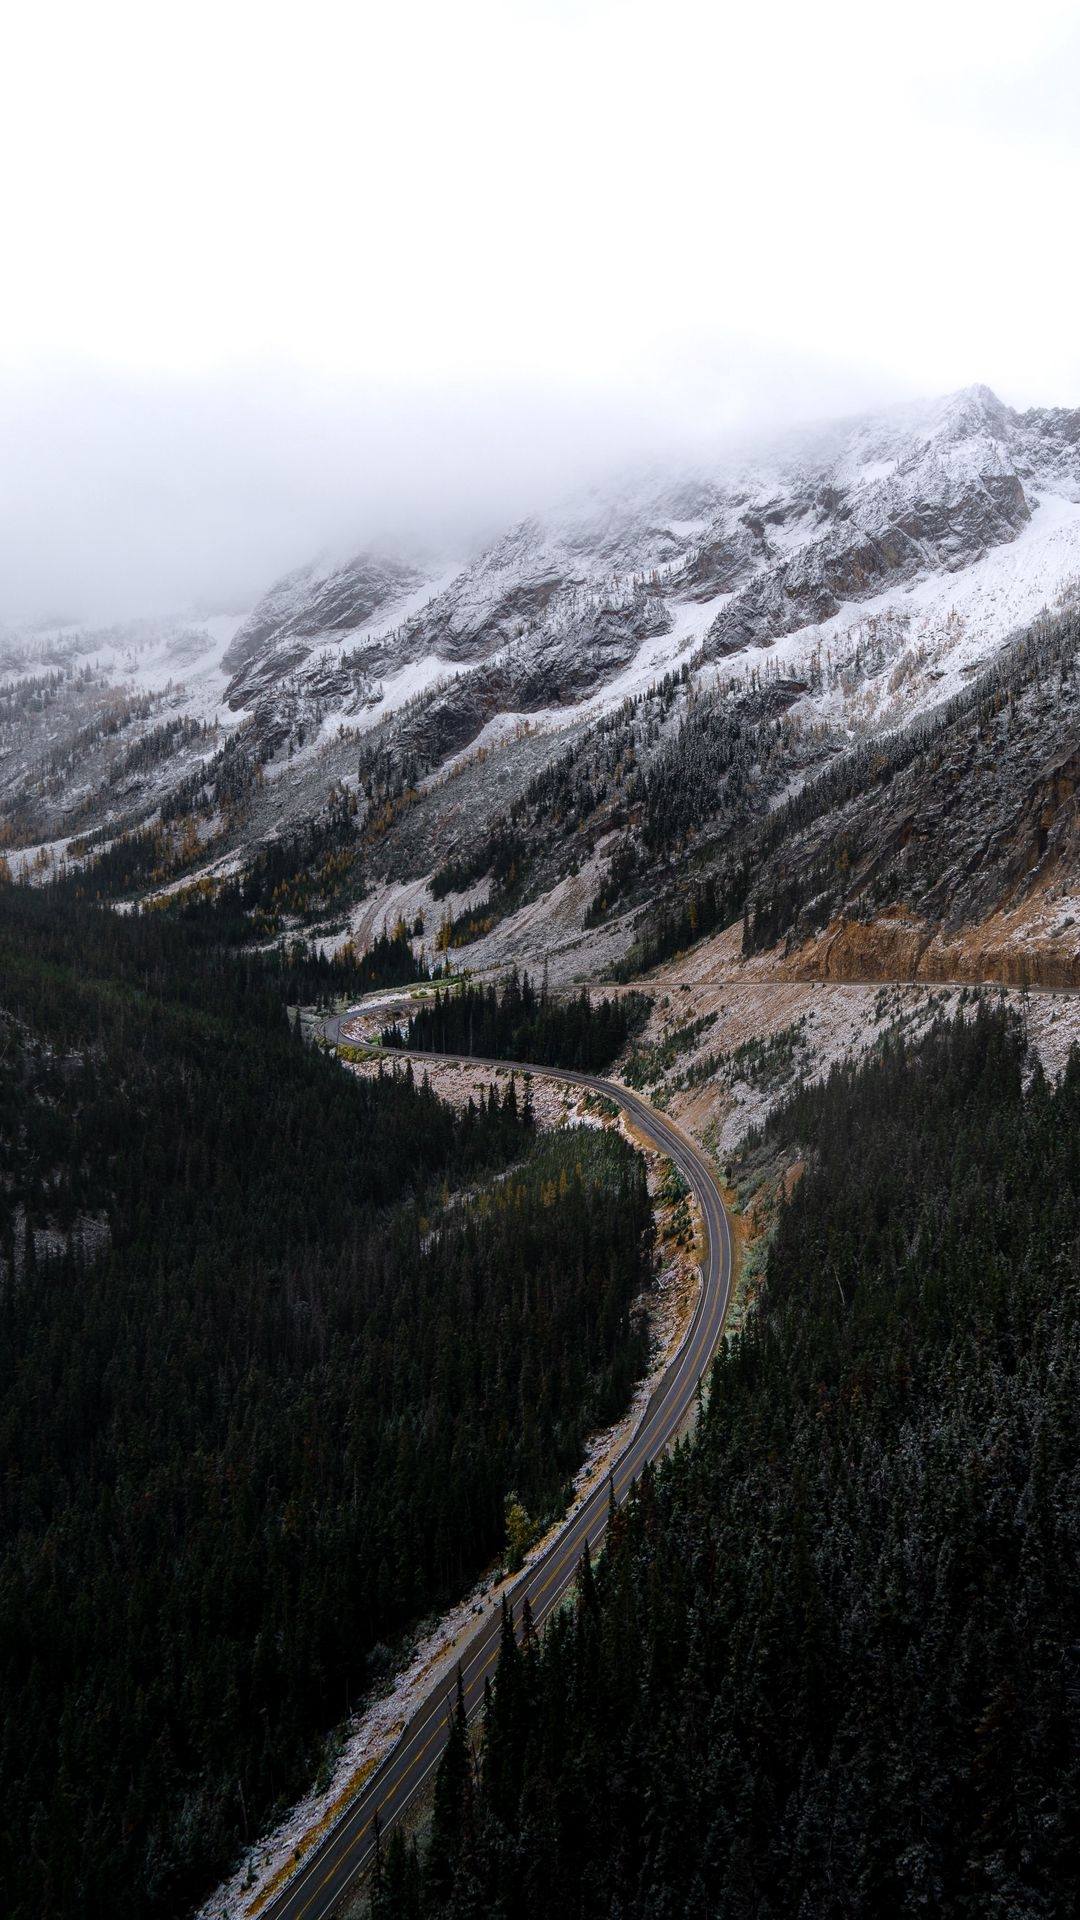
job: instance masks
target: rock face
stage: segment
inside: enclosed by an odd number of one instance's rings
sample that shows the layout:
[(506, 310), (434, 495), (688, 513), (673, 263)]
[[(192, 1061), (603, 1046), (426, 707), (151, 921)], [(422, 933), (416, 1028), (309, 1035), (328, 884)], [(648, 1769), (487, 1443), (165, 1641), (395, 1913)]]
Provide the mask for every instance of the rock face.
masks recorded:
[(704, 661), (771, 643), (903, 585), (937, 574), (960, 572), (1025, 529), (1042, 490), (1080, 503), (1080, 410), (1012, 411), (985, 387), (974, 387), (933, 405), (901, 407), (879, 417), (799, 433), (748, 458), (727, 457), (710, 472), (688, 477), (648, 476), (607, 497), (590, 496), (513, 527), (440, 583), (421, 567), (362, 554), (340, 567), (306, 567), (274, 586), (237, 635), (227, 657), (233, 710), (248, 707), (319, 650), (351, 640), (353, 665), (376, 680), (425, 659), (454, 668), (496, 661), (515, 650), (534, 655), (538, 677), (561, 699), (575, 699), (610, 676), (620, 641), (639, 646), (658, 631), (654, 622), (627, 618), (624, 602), (642, 588), (667, 604), (669, 621), (679, 606), (708, 610), (696, 629)]
[(797, 628), (831, 619), (845, 603), (856, 603), (931, 572), (960, 570), (1016, 536), (1031, 518), (1024, 482), (1051, 481), (1067, 497), (1080, 498), (1080, 412), (1038, 419), (1010, 412), (986, 388), (976, 388), (947, 400), (916, 428), (899, 433), (888, 425), (855, 430), (832, 462), (811, 462), (800, 479), (797, 469), (788, 475), (788, 495), (752, 521), (767, 544), (770, 525), (784, 530), (799, 543), (789, 558), (778, 553), (714, 620), (705, 643), (705, 657), (717, 657), (749, 645), (766, 645)]
[[(291, 573), (272, 587), (234, 636), (223, 663), (232, 676), (228, 692), (229, 705), (235, 710), (252, 704), (258, 695), (304, 664), (318, 642), (347, 638), (423, 586), (424, 575), (418, 568), (362, 552), (341, 566), (316, 561)], [(364, 663), (377, 671), (386, 664), (385, 650)]]
[(250, 707), (322, 650), (350, 645), (353, 668), (376, 680), (426, 659), (453, 669), (496, 661), (516, 650), (534, 655), (538, 677), (561, 699), (575, 699), (609, 677), (622, 641), (624, 666), (657, 626), (626, 615), (626, 601), (645, 588), (669, 607), (713, 607), (698, 629), (705, 661), (772, 642), (904, 583), (965, 568), (1024, 529), (1039, 488), (1080, 502), (1080, 411), (1014, 412), (978, 386), (931, 406), (901, 408), (881, 417), (795, 435), (749, 459), (728, 458), (708, 474), (680, 478), (649, 476), (608, 497), (591, 496), (516, 525), (440, 582), (423, 566), (362, 553), (340, 566), (313, 563), (276, 584), (237, 633), (224, 662), (232, 675), (227, 697), (234, 711)]
[[(802, 972), (822, 978), (997, 978), (1011, 984), (1080, 985), (1080, 611), (1045, 621), (1015, 643), (969, 691), (905, 739), (864, 752), (846, 792), (836, 789), (835, 804), (815, 808), (810, 788), (796, 804), (792, 828), (756, 875), (749, 927), (758, 918), (768, 944), (782, 938)], [(1034, 932), (1043, 960), (1032, 959)], [(798, 825), (799, 807), (810, 823)]]
[(643, 641), (669, 632), (672, 618), (663, 600), (640, 589), (621, 601), (599, 601), (554, 630), (542, 631), (533, 643), (514, 641), (492, 659), (452, 679), (400, 725), (400, 747), (430, 767), (472, 743), (486, 723), (500, 713), (532, 714), (572, 703), (581, 694), (592, 690), (632, 661)]
[[(227, 733), (261, 770), (259, 834), (279, 820), (296, 820), (333, 778), (352, 778), (369, 753), (429, 775), (500, 715), (571, 717), (579, 705), (593, 717), (668, 676), (720, 699), (741, 680), (811, 733), (823, 757), (901, 725), (950, 696), (1042, 608), (1080, 597), (1080, 410), (1014, 411), (978, 386), (942, 400), (801, 432), (681, 471), (655, 470), (518, 522), (464, 561), (361, 551), (344, 560), (315, 562), (282, 578), (238, 625), (214, 619), (196, 633), (65, 635), (59, 655), (40, 637), (15, 636), (0, 667), (0, 821), (27, 843), (105, 821), (146, 819), (213, 746), (171, 731), (177, 718)], [(93, 710), (74, 677), (93, 659)], [(545, 750), (553, 760), (562, 750), (554, 730)], [(59, 691), (46, 681), (54, 670), (67, 677)]]
[(885, 917), (868, 922), (841, 919), (792, 957), (787, 970), (792, 978), (825, 980), (833, 983), (888, 982), (959, 983), (996, 982), (1004, 986), (1059, 990), (1080, 988), (1080, 949), (1076, 941), (1027, 915), (995, 914), (965, 933), (948, 935), (930, 921)]

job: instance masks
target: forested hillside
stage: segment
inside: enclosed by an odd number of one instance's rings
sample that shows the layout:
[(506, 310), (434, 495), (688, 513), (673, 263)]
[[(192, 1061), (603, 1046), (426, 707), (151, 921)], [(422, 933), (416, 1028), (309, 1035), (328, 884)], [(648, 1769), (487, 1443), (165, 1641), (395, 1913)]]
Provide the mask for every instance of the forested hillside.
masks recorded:
[(370, 1680), (374, 1653), (453, 1595), (502, 1550), (509, 1493), (538, 1521), (557, 1508), (589, 1423), (618, 1411), (643, 1361), (643, 1335), (628, 1306), (649, 1279), (651, 1218), (642, 1162), (621, 1139), (586, 1131), (537, 1140), (523, 1088), (455, 1114), (405, 1071), (362, 1082), (301, 1043), (285, 1017), (278, 980), (156, 913), (123, 917), (77, 902), (70, 888), (40, 891), (0, 886), (0, 1617), (0, 1875), (6, 1916), (140, 1916), (179, 1911), (273, 1808), (310, 1778), (322, 1735)]
[(756, 1150), (773, 1157), (807, 1153), (806, 1171), (780, 1221), (760, 1302), (741, 1337), (718, 1360), (700, 1437), (640, 1484), (596, 1568), (583, 1566), (575, 1606), (521, 1651), (506, 1634), (476, 1781), (457, 1736), (439, 1781), (431, 1853), (422, 1864), (397, 1840), (388, 1849), (374, 1903), (379, 1920), (440, 1916), (754, 1916), (1067, 1915), (1080, 1905), (1080, 1503), (1080, 1059), (1053, 1088), (1026, 1059), (1023, 1033), (1013, 1017), (987, 1012), (907, 1046), (891, 1041), (873, 1064), (797, 1094)]
[(598, 1073), (611, 1064), (633, 1034), (643, 1027), (650, 1003), (644, 995), (633, 994), (593, 1001), (584, 989), (574, 998), (564, 999), (536, 988), (527, 973), (519, 977), (516, 969), (499, 985), (468, 984), (456, 990), (437, 991), (433, 999), (416, 1009), (403, 1030), (392, 1024), (381, 1033), (383, 1045), (488, 1058), (508, 1059)]

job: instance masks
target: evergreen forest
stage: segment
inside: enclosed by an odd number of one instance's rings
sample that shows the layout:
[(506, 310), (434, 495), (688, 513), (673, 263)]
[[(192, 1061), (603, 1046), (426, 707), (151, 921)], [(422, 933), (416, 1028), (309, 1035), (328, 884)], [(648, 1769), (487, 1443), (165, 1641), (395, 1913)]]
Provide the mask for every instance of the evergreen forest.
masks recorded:
[(199, 928), (160, 912), (117, 914), (80, 899), (70, 884), (40, 889), (0, 886), (0, 1832), (0, 1883), (6, 1920), (99, 1915), (115, 1920), (184, 1911), (317, 1768), (326, 1738), (417, 1627), (504, 1554), (507, 1500), (536, 1527), (560, 1510), (590, 1425), (619, 1413), (644, 1362), (644, 1333), (630, 1303), (650, 1282), (652, 1225), (642, 1160), (620, 1137), (579, 1129), (538, 1137), (525, 1085), (515, 1080), (455, 1113), (404, 1067), (363, 1080), (300, 1040), (272, 971), (214, 946)]
[(467, 982), (460, 988), (440, 990), (412, 1014), (404, 1029), (392, 1024), (380, 1035), (384, 1046), (499, 1059), (598, 1073), (610, 1065), (634, 1034), (644, 1026), (651, 1002), (646, 996), (634, 993), (591, 1001), (584, 987), (577, 996), (562, 999), (543, 986), (538, 990), (528, 975), (513, 970), (502, 983), (484, 985)]
[(641, 1481), (612, 1524), (602, 1558), (581, 1565), (575, 1599), (538, 1642), (528, 1621), (507, 1627), (477, 1756), (458, 1719), (443, 1763), (426, 1854), (394, 1837), (384, 1850), (372, 1905), (378, 1920), (474, 1915), (681, 1920), (897, 1919), (917, 1913), (1044, 1920), (1080, 1909), (1080, 1057), (1050, 1086), (1029, 1054), (1016, 1016), (987, 1009), (914, 1040), (886, 1039), (874, 1061), (798, 1091), (751, 1148), (758, 1163), (804, 1168), (778, 1223), (758, 1306), (716, 1363), (698, 1436)]

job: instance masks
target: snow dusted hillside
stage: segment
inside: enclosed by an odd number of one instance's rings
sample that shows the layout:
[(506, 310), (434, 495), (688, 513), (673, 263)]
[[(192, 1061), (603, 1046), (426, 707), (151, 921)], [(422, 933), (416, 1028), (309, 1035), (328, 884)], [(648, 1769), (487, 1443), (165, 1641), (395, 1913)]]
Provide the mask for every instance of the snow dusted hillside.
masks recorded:
[(675, 668), (689, 667), (692, 685), (721, 691), (781, 680), (786, 704), (838, 742), (895, 727), (952, 693), (1040, 610), (1068, 604), (1080, 594), (1080, 409), (1015, 412), (981, 386), (941, 400), (793, 434), (684, 473), (655, 470), (525, 519), (466, 560), (404, 554), (322, 558), (280, 580), (248, 615), (0, 636), (0, 811), (6, 843), (24, 847), (96, 828), (115, 831), (147, 820), (232, 740), (259, 774), (243, 832), (257, 841), (317, 812), (333, 780), (358, 790), (357, 761), (392, 759), (430, 779), (459, 765), (464, 754), (530, 729), (529, 770), (561, 751), (564, 739)]
[[(1031, 496), (1029, 517), (1010, 541), (991, 547), (959, 571), (926, 571), (885, 588), (861, 604), (846, 603), (825, 621), (809, 623), (770, 642), (769, 664), (788, 678), (815, 680), (824, 666), (824, 690), (807, 695), (806, 704), (817, 716), (857, 735), (895, 728), (956, 692), (993, 654), (999, 646), (1045, 608), (1051, 612), (1080, 600), (1080, 501), (1058, 494)], [(745, 651), (722, 662), (716, 675), (720, 684), (745, 670)], [(867, 670), (873, 660), (881, 663), (877, 672)]]
[(107, 627), (70, 625), (0, 633), (0, 846), (28, 849), (126, 818), (141, 818), (159, 805), (179, 778), (213, 751), (235, 720), (223, 703), (228, 680), (222, 661), (241, 618), (222, 614), (169, 620), (130, 621)]
[[(275, 586), (238, 635), (228, 659), (237, 667), (228, 695), (233, 706), (252, 707), (284, 674), (325, 674), (329, 655), (376, 682), (411, 667), (409, 690), (480, 665), (504, 669), (505, 691), (523, 713), (578, 701), (606, 688), (621, 699), (633, 661), (648, 647), (650, 671), (660, 657), (698, 652), (703, 660), (725, 659), (805, 633), (815, 644), (856, 645), (859, 626), (880, 615), (911, 614), (921, 647), (952, 654), (962, 623), (965, 665), (1075, 584), (1080, 565), (1080, 409), (1015, 414), (984, 387), (931, 404), (805, 433), (691, 475), (652, 474), (607, 494), (574, 499), (514, 527), (461, 568), (425, 576), (363, 554), (345, 566), (307, 570)], [(658, 652), (654, 642), (666, 633), (678, 644)]]
[(228, 678), (223, 659), (244, 616), (225, 613), (162, 619), (131, 620), (106, 626), (76, 623), (54, 625), (47, 623), (15, 631), (0, 630), (0, 684), (9, 689), (30, 679), (61, 673), (130, 688), (149, 695), (183, 687), (192, 710), (197, 707), (208, 719), (219, 711)]

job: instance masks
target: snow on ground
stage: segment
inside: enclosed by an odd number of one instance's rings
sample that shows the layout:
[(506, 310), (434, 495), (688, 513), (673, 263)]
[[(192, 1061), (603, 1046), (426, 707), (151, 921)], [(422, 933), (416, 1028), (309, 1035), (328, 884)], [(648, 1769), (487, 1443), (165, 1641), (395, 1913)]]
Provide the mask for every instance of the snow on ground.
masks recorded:
[(29, 880), (33, 884), (52, 879), (56, 870), (69, 860), (72, 865), (81, 864), (77, 856), (69, 856), (69, 850), (74, 836), (65, 836), (55, 840), (36, 843), (32, 845), (2, 852), (14, 880)]
[[(423, 1061), (410, 1056), (417, 1081), (428, 1080), (437, 1097), (458, 1110), (495, 1088), (501, 1097), (511, 1076), (508, 1069)], [(588, 1123), (579, 1099), (558, 1081), (535, 1075), (529, 1076), (535, 1121), (543, 1129), (550, 1129), (573, 1122)], [(413, 1004), (398, 996), (396, 1002), (387, 995), (375, 1021), (364, 1017), (342, 1024), (342, 1040), (347, 1044), (374, 1040), (395, 1012), (408, 1013)], [(373, 1078), (395, 1065), (393, 1057), (381, 1056), (351, 1064), (351, 1070), (361, 1077)], [(372, 1000), (364, 1001), (364, 1015), (373, 1012)], [(398, 1070), (405, 1068), (403, 1057)]]
[[(601, 841), (575, 874), (567, 875), (545, 893), (496, 923), (488, 935), (448, 955), (451, 965), (461, 965), (474, 975), (502, 973), (514, 965), (539, 975), (547, 964), (549, 984), (562, 987), (593, 978), (625, 949), (634, 912), (592, 929), (582, 929), (582, 916), (601, 884), (610, 850), (609, 840)], [(385, 880), (349, 911), (348, 934), (362, 949), (402, 918), (410, 928), (419, 913), (424, 921), (424, 950), (430, 960), (436, 931), (447, 913), (455, 917), (486, 902), (491, 888), (487, 875), (463, 892), (451, 892), (437, 902), (429, 889), (429, 875), (406, 881)], [(316, 940), (321, 950), (330, 953), (342, 942), (341, 931)]]
[(506, 711), (493, 714), (474, 738), (458, 751), (450, 755), (419, 782), (421, 790), (428, 790), (456, 777), (469, 762), (478, 756), (505, 747), (526, 735), (558, 731), (577, 724), (581, 716), (576, 708), (563, 709), (547, 709), (536, 712)]
[(432, 653), (404, 665), (395, 673), (385, 677), (383, 681), (383, 698), (377, 714), (380, 719), (387, 713), (395, 711), (412, 699), (426, 693), (440, 680), (451, 681), (463, 669), (460, 663), (446, 661)]
[[(653, 974), (646, 985), (657, 998), (644, 1034), (636, 1044), (640, 1050), (692, 1021), (716, 1015), (711, 1024), (657, 1081), (646, 1086), (646, 1097), (657, 1099), (723, 1164), (751, 1126), (760, 1125), (774, 1106), (791, 1091), (800, 1072), (810, 1079), (824, 1077), (836, 1062), (861, 1058), (891, 1026), (913, 1034), (923, 1031), (935, 1018), (978, 1007), (981, 999), (1010, 1006), (1023, 1016), (1031, 1043), (1050, 1076), (1061, 1072), (1073, 1044), (1080, 1045), (1080, 994), (987, 986), (980, 988), (933, 983), (839, 983), (779, 978), (770, 973), (770, 955), (745, 964), (737, 958), (737, 941), (730, 931)], [(700, 1086), (679, 1086), (689, 1069), (715, 1059), (715, 1066)], [(788, 1061), (776, 1038), (790, 1036)], [(751, 1059), (735, 1060), (740, 1047), (753, 1049)]]
[[(441, 568), (438, 574), (424, 580), (413, 592), (393, 601), (390, 607), (384, 607), (365, 625), (347, 629), (329, 631), (317, 637), (317, 646), (331, 646), (342, 652), (350, 652), (386, 638), (419, 614), (459, 578), (466, 562), (459, 558)], [(391, 610), (393, 618), (386, 617)]]
[[(523, 732), (555, 734), (591, 721), (645, 691), (670, 671), (676, 671), (703, 637), (710, 622), (730, 596), (722, 596), (704, 606), (694, 603), (672, 603), (673, 626), (669, 632), (646, 639), (627, 667), (578, 703), (532, 710), (499, 712), (490, 717), (473, 741), (449, 757), (420, 784), (426, 787), (443, 783), (479, 751), (505, 746)], [(380, 707), (377, 717), (381, 718), (386, 709)], [(446, 663), (439, 663), (445, 672)]]
[(571, 710), (575, 718), (593, 718), (620, 705), (624, 699), (636, 697), (662, 678), (665, 672), (678, 670), (731, 596), (721, 595), (704, 605), (694, 602), (669, 602), (673, 623), (669, 632), (646, 639), (627, 667), (590, 697)]
[[(722, 660), (714, 675), (719, 686), (742, 677), (750, 663), (791, 678), (809, 679), (815, 658), (839, 664), (883, 639), (891, 646), (885, 670), (872, 682), (859, 681), (849, 692), (841, 685), (804, 697), (795, 711), (855, 732), (896, 726), (957, 693), (1011, 636), (1042, 612), (1080, 594), (1080, 503), (1045, 491), (1034, 504), (1031, 518), (1014, 540), (991, 548), (982, 558), (956, 573), (937, 573), (890, 588), (875, 598), (844, 606), (827, 621), (778, 638), (763, 656), (759, 649), (745, 649)], [(897, 670), (906, 653), (906, 669)]]
[(453, 893), (436, 902), (428, 884), (430, 876), (404, 881), (386, 881), (349, 909), (346, 936), (339, 932), (317, 938), (315, 944), (324, 953), (332, 953), (347, 936), (363, 952), (383, 931), (392, 929), (400, 919), (411, 929), (419, 915), (424, 923), (423, 952), (428, 961), (432, 958), (435, 935), (446, 911), (457, 914), (487, 898), (488, 886), (486, 878), (461, 894)]
[[(913, 1035), (958, 1009), (973, 1013), (979, 1001), (974, 990), (947, 986), (831, 984), (769, 978), (766, 960), (741, 965), (729, 933), (660, 971), (648, 983), (657, 1000), (640, 1047), (695, 1019), (715, 1015), (714, 1021), (649, 1092), (724, 1165), (750, 1125), (759, 1124), (793, 1084), (788, 1076), (732, 1075), (733, 1057), (740, 1046), (763, 1042), (794, 1029), (796, 1069), (817, 1079), (836, 1062), (863, 1056), (882, 1033), (899, 1028)], [(505, 1586), (492, 1577), (480, 1585), (417, 1646), (389, 1689), (351, 1722), (329, 1787), (301, 1803), (271, 1837), (257, 1845), (232, 1880), (204, 1907), (201, 1920), (250, 1914), (262, 1887), (334, 1819), (393, 1742), (435, 1679), (442, 1678), (449, 1689), (456, 1662), (485, 1606), (499, 1604)], [(576, 1484), (576, 1502), (601, 1480), (639, 1421), (657, 1377), (678, 1343), (693, 1310), (694, 1290), (676, 1270), (667, 1269), (653, 1305), (657, 1359), (623, 1423), (595, 1440)], [(994, 987), (985, 994), (1022, 1011), (1031, 1041), (1049, 1074), (1059, 1073), (1080, 1036), (1080, 994), (1025, 993)], [(437, 1093), (458, 1105), (505, 1077), (508, 1070), (424, 1064)], [(553, 1080), (533, 1076), (533, 1100), (538, 1119), (545, 1126), (588, 1121), (576, 1096)], [(399, 992), (368, 996), (355, 1012), (367, 1018), (343, 1024), (343, 1039), (366, 1037), (405, 997)], [(691, 1065), (719, 1054), (714, 1075), (698, 1089), (675, 1085)], [(374, 1060), (354, 1069), (368, 1074), (380, 1070)], [(1074, 902), (1062, 896), (1060, 909), (1070, 911)], [(544, 1552), (540, 1541), (529, 1559)]]
[[(198, 866), (190, 868), (176, 878), (146, 893), (145, 898), (149, 901), (160, 901), (185, 891), (205, 879), (221, 882), (232, 878), (243, 870), (245, 863), (245, 853), (235, 850), (218, 856)], [(216, 821), (207, 822), (203, 838), (209, 838), (216, 825)]]
[(539, 975), (546, 967), (550, 986), (565, 987), (584, 979), (593, 979), (609, 961), (621, 955), (627, 941), (626, 928), (634, 913), (591, 929), (582, 929), (582, 917), (601, 884), (610, 850), (609, 840), (601, 841), (576, 873), (561, 878), (547, 893), (528, 902), (494, 926), (488, 934), (451, 958), (460, 958), (473, 974), (502, 973), (514, 965)]
[[(938, 571), (845, 606), (827, 621), (731, 654), (704, 676), (725, 687), (744, 678), (751, 668), (807, 679), (816, 658), (838, 666), (869, 646), (882, 645), (887, 656), (883, 672), (806, 696), (797, 710), (854, 734), (900, 725), (956, 693), (1011, 636), (1041, 612), (1080, 592), (1080, 502), (1046, 490), (1032, 497), (1032, 517), (1015, 539), (990, 548), (981, 558), (953, 573)], [(645, 641), (627, 667), (574, 706), (493, 716), (477, 739), (446, 764), (448, 771), (482, 746), (503, 744), (522, 724), (551, 733), (599, 715), (638, 695), (691, 656), (732, 596), (724, 593), (705, 603), (669, 598), (672, 629)], [(382, 699), (360, 716), (327, 711), (318, 739), (325, 741), (341, 723), (371, 727), (410, 700), (469, 667), (431, 653), (382, 681)], [(805, 515), (787, 527), (769, 526), (774, 561), (821, 534), (811, 515)], [(878, 459), (859, 468), (863, 481), (886, 479), (894, 463)], [(364, 630), (364, 635), (388, 632), (385, 621)]]
[(294, 762), (303, 753), (310, 757), (319, 744), (331, 738), (341, 724), (355, 731), (366, 731), (400, 710), (411, 700), (429, 692), (441, 684), (448, 684), (460, 674), (468, 670), (468, 663), (446, 660), (432, 652), (380, 679), (381, 696), (357, 712), (349, 705), (324, 710), (322, 725), (307, 747), (294, 753)]
[(116, 686), (136, 692), (160, 694), (173, 689), (184, 696), (184, 708), (195, 717), (228, 720), (234, 717), (218, 713), (227, 678), (221, 663), (232, 638), (246, 616), (235, 614), (215, 614), (129, 622), (102, 628), (70, 626), (18, 637), (22, 653), (13, 652), (15, 638), (8, 635), (1, 664), (5, 679), (23, 677), (65, 664), (81, 669), (87, 666)]
[[(1016, 630), (1070, 592), (1080, 592), (1080, 503), (1044, 492), (1022, 533), (956, 574), (936, 574), (843, 609), (829, 621), (779, 639), (768, 650), (747, 647), (708, 671), (721, 687), (743, 678), (750, 667), (808, 680), (816, 658), (840, 668), (857, 650), (877, 649), (885, 656), (882, 670), (870, 677), (835, 675), (833, 684), (801, 700), (793, 712), (852, 735), (900, 725), (959, 691)], [(469, 967), (480, 972), (551, 953), (552, 979), (561, 984), (610, 961), (625, 943), (617, 923), (590, 934), (580, 931), (581, 914), (596, 890), (603, 861), (597, 856), (579, 874), (504, 921), (467, 953)], [(690, 656), (725, 600), (673, 604), (673, 630), (646, 642), (623, 672), (579, 705), (529, 715), (501, 714), (489, 721), (480, 736), (430, 779), (441, 784), (481, 748), (505, 748), (522, 725), (553, 732), (596, 716), (641, 691)], [(401, 913), (410, 924), (419, 911), (432, 929), (443, 914), (423, 880), (387, 883), (354, 911), (352, 932), (364, 941)], [(395, 677), (394, 699), (446, 669), (433, 655)], [(482, 886), (450, 903), (455, 914), (487, 897)]]

